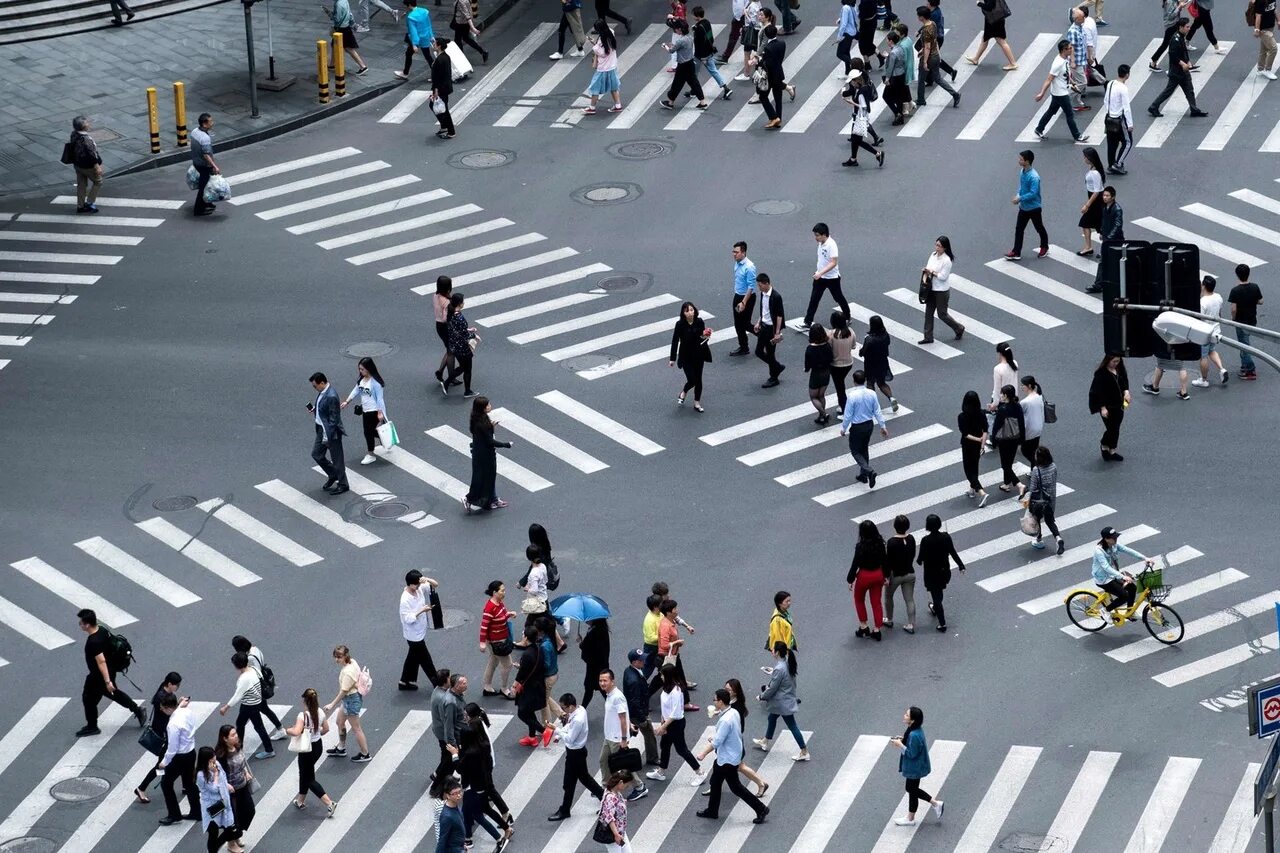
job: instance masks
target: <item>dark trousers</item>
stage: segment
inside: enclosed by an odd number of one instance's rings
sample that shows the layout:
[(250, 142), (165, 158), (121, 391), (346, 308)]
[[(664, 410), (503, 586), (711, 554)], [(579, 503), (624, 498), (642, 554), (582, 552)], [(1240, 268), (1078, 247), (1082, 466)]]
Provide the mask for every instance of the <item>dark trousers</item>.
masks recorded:
[(1203, 29), (1210, 44), (1216, 48), (1218, 44), (1214, 29), (1211, 10), (1201, 7), (1199, 10), (1200, 14), (1196, 17), (1192, 19), (1192, 23), (1186, 38), (1188, 45), (1198, 30)]
[(323, 428), (316, 423), (316, 434), (311, 457), (327, 476), (343, 486), (347, 486), (347, 480), (342, 439), (341, 435), (334, 435), (329, 441), (325, 440)]
[(671, 85), (667, 93), (668, 102), (672, 102), (686, 85), (699, 102), (705, 100), (704, 92), (697, 78), (695, 62), (691, 60), (687, 62), (680, 62), (676, 66)]
[(834, 388), (837, 398), (837, 407), (842, 416), (847, 401), (846, 380), (848, 374), (852, 371), (853, 365), (847, 366), (833, 366), (831, 369), (831, 375)]
[(761, 104), (769, 120), (782, 120), (782, 96), (785, 86), (782, 81), (774, 82), (770, 80), (770, 87), (768, 92), (760, 97)]
[(242, 702), (237, 715), (235, 726), (240, 743), (244, 743), (245, 722), (252, 721), (254, 728), (261, 740), (261, 749), (268, 752), (273, 751), (272, 743), (262, 718), (262, 710), (266, 703), (254, 705), (246, 704)]
[(1035, 437), (1023, 441), (1020, 448), (1021, 453), (1027, 462), (1034, 465), (1034, 461), (1035, 453), (1040, 444), (1041, 438)]
[(1019, 440), (998, 440), (996, 442), (1003, 473), (1003, 481), (1006, 485), (1017, 486), (1018, 480), (1013, 469), (1019, 447)]
[(690, 358), (684, 360), (681, 365), (685, 375), (686, 381), (682, 390), (687, 393), (690, 389), (694, 391), (694, 401), (700, 401), (703, 388), (702, 378), (705, 361), (699, 359)]
[(791, 7), (789, 0), (774, 0), (774, 6), (778, 9), (781, 14), (781, 25), (780, 32), (789, 32), (795, 29), (799, 21)]
[(445, 106), (444, 112), (437, 114), (436, 118), (440, 126), (441, 130), (447, 132), (450, 136), (457, 132), (448, 108), (449, 93), (439, 95), (439, 100), (443, 102)]
[(1122, 606), (1128, 608), (1132, 607), (1136, 597), (1136, 585), (1120, 579), (1111, 579), (1099, 587), (1112, 595), (1112, 601), (1107, 605), (1107, 610), (1114, 610)]
[(416, 50), (420, 50), (428, 66), (432, 63), (432, 58), (428, 47), (415, 48), (406, 35), (405, 41), (406, 47), (403, 69), (403, 73), (407, 75), (411, 68), (414, 56)]
[(950, 294), (952, 292), (948, 289), (942, 291), (930, 290), (926, 298), (925, 307), (925, 316), (923, 330), (923, 338), (928, 341), (933, 341), (934, 323), (935, 312), (940, 320), (948, 326), (958, 335), (963, 331), (964, 326), (951, 317), (948, 310)]
[(917, 811), (920, 799), (930, 803), (934, 802), (930, 794), (920, 789), (920, 779), (905, 779), (905, 787), (908, 797), (908, 813), (913, 814)]
[(597, 14), (597, 19), (605, 20), (612, 19), (624, 24), (628, 21), (624, 16), (612, 11), (610, 0), (596, 0), (595, 7)]
[(229, 842), (239, 839), (243, 833), (237, 827), (223, 828), (210, 821), (207, 831), (206, 849), (208, 853), (216, 853), (223, 846)]
[(954, 99), (959, 94), (943, 79), (941, 71), (941, 60), (936, 52), (931, 55), (926, 71), (918, 75), (917, 84), (917, 103), (922, 105), (926, 103), (925, 98), (925, 87), (927, 83), (933, 83), (949, 93)]
[(811, 294), (804, 320), (805, 325), (812, 324), (824, 292), (828, 290), (841, 309), (847, 321), (850, 317), (850, 310), (848, 302), (842, 291), (841, 284), (841, 277), (816, 279), (812, 283)]
[(362, 427), (368, 453), (372, 454), (378, 442), (377, 431), (378, 422), (378, 411), (369, 412), (367, 411), (362, 414)]
[(1108, 168), (1117, 167), (1124, 168), (1124, 162), (1126, 157), (1133, 145), (1132, 133), (1121, 118), (1122, 128), (1118, 131), (1107, 130), (1106, 134), (1107, 144), (1107, 162)]
[(1187, 73), (1176, 74), (1170, 69), (1165, 87), (1149, 108), (1158, 111), (1163, 104), (1170, 98), (1176, 89), (1181, 88), (1191, 110), (1197, 110), (1194, 87), (1191, 77)]
[[(1056, 538), (1060, 538), (1060, 532), (1056, 524), (1056, 518), (1053, 503), (1046, 504), (1040, 514), (1039, 519), (1043, 526), (1047, 527), (1052, 535)], [(1037, 542), (1041, 538), (1037, 535)]]
[(463, 792), (462, 808), (465, 838), (470, 840), (473, 835), (475, 825), (479, 824), (491, 838), (500, 839), (502, 835), (489, 819), (488, 815), (490, 811), (482, 794), (467, 787)]
[(734, 326), (738, 342), (738, 348), (744, 350), (749, 349), (747, 334), (751, 327), (750, 314), (747, 310), (740, 311), (736, 310), (742, 302), (747, 299), (747, 295), (740, 295), (735, 293), (733, 297), (733, 309), (732, 313)]
[(446, 384), (451, 383), (461, 373), (464, 384), (464, 391), (471, 391), (472, 370), (474, 357), (468, 346), (466, 353), (453, 352), (456, 364), (449, 366), (446, 379)]
[(713, 769), (711, 779), (711, 791), (707, 811), (714, 816), (718, 816), (722, 792), (722, 786), (727, 784), (732, 793), (752, 808), (758, 816), (763, 814), (765, 810), (764, 804), (754, 795), (747, 790), (739, 778), (739, 764), (722, 764), (716, 763)]
[[(645, 644), (641, 647), (646, 656), (642, 672), (643, 677), (647, 679), (655, 675), (661, 662), (661, 658), (658, 654), (656, 644)], [(658, 684), (660, 690), (660, 678), (656, 676), (650, 684), (650, 689), (651, 695), (655, 692), (654, 683)]]
[(946, 623), (945, 612), (943, 604), (944, 591), (945, 587), (938, 587), (926, 588), (931, 598), (932, 606), (932, 612), (936, 619), (939, 625), (945, 627)]
[(1077, 139), (1082, 136), (1075, 119), (1074, 111), (1069, 95), (1050, 95), (1050, 104), (1041, 117), (1036, 127), (1037, 132), (1042, 133), (1052, 119), (1055, 113), (1059, 111), (1063, 113), (1070, 132), (1073, 139)]
[(316, 779), (315, 766), (323, 754), (322, 741), (313, 739), (310, 752), (298, 754), (299, 783), (298, 794), (304, 797), (309, 792), (320, 798), (325, 797), (325, 790)]
[(540, 737), (544, 729), (544, 727), (538, 717), (538, 712), (542, 710), (542, 706), (534, 707), (518, 703), (517, 706), (517, 715), (518, 719), (525, 723), (530, 737)]
[(1028, 223), (1032, 224), (1040, 238), (1040, 248), (1047, 250), (1049, 245), (1049, 238), (1042, 219), (1042, 208), (1035, 208), (1031, 210), (1018, 209), (1015, 229), (1015, 238), (1013, 250), (1016, 254), (1020, 254), (1022, 249), (1024, 232)]
[(1175, 24), (1165, 29), (1163, 36), (1162, 42), (1152, 57), (1152, 62), (1158, 62), (1168, 47), (1172, 38), (1178, 31), (1178, 26)]
[(405, 683), (416, 683), (419, 669), (426, 675), (431, 685), (436, 685), (438, 675), (433, 660), (424, 640), (420, 641), (406, 641), (408, 647), (402, 667), (400, 682)]
[(136, 787), (145, 792), (150, 786), (159, 776), (162, 772), (158, 767), (159, 758), (156, 765), (151, 768), (143, 778), (142, 782)]
[(109, 0), (112, 14), (116, 22), (122, 22), (121, 14), (129, 15), (133, 12), (125, 0)]
[(732, 22), (728, 40), (725, 48), (719, 58), (724, 62), (728, 62), (741, 36), (743, 23), (740, 17)]
[(256, 814), (256, 808), (250, 786), (246, 785), (232, 793), (234, 815), (236, 828), (242, 832), (248, 831)]
[(776, 345), (773, 341), (774, 329), (772, 324), (767, 326), (762, 324), (760, 330), (757, 334), (757, 341), (754, 354), (768, 365), (770, 379), (777, 378), (784, 366), (778, 362), (775, 356)]
[(560, 809), (562, 813), (569, 814), (576, 784), (580, 783), (598, 799), (602, 799), (604, 789), (594, 780), (588, 767), (588, 749), (584, 747), (580, 749), (566, 749), (563, 776), (563, 797)]
[(876, 472), (870, 467), (869, 456), (869, 445), (874, 427), (874, 422), (869, 420), (851, 424), (848, 429), (848, 439), (850, 452), (859, 469), (858, 478), (863, 479)]
[(1108, 407), (1108, 416), (1103, 416), (1104, 432), (1100, 441), (1101, 446), (1110, 450), (1115, 450), (1118, 445), (1120, 429), (1124, 415), (1124, 408)]
[(475, 39), (469, 24), (461, 24), (451, 23), (450, 26), (454, 34), (454, 39), (460, 50), (464, 43), (470, 46), (479, 54), (483, 57), (487, 56), (487, 52)]
[(440, 751), (440, 757), (435, 770), (432, 775), (433, 780), (439, 780), (447, 778), (453, 771), (454, 767), (454, 758), (447, 748), (446, 741), (438, 739), (438, 744)]
[[(850, 159), (856, 161), (859, 149), (865, 150), (877, 157), (879, 153), (873, 145), (865, 141), (865, 137), (853, 133), (850, 137), (851, 150)], [(868, 125), (869, 133), (871, 127)]]
[(851, 53), (854, 40), (853, 34), (841, 37), (837, 45), (836, 57), (844, 63), (844, 68), (846, 75), (852, 67), (851, 60), (852, 56)]
[(188, 813), (192, 815), (199, 815), (198, 790), (195, 783), (196, 761), (196, 753), (194, 749), (188, 752), (176, 754), (164, 769), (161, 785), (168, 816), (177, 819), (182, 817), (179, 800), (174, 789), (176, 783), (180, 780), (189, 806)]
[[(129, 696), (117, 688), (114, 692), (108, 693), (99, 671), (87, 673), (82, 693), (82, 702), (85, 714), (86, 724), (91, 727), (96, 727), (98, 722), (98, 705), (101, 699), (105, 697), (137, 714), (139, 707), (136, 702)], [(115, 683), (116, 673), (111, 672), (111, 681)]]
[(195, 164), (195, 167), (199, 175), (199, 179), (194, 206), (194, 211), (198, 213), (214, 206), (204, 201), (204, 196), (205, 190), (213, 173), (211, 168), (207, 165)]
[(938, 46), (939, 66), (942, 72), (953, 77), (956, 74), (955, 69), (941, 57), (941, 51), (944, 45), (944, 39), (939, 31)]
[(961, 446), (962, 454), (962, 467), (970, 489), (976, 492), (982, 489), (979, 479), (979, 468), (982, 449), (980, 443), (962, 438)]
[(686, 718), (681, 718), (670, 721), (660, 740), (659, 766), (664, 770), (668, 768), (671, 750), (674, 749), (679, 756), (683, 758), (696, 774), (701, 772), (699, 763), (688, 747), (686, 739)]

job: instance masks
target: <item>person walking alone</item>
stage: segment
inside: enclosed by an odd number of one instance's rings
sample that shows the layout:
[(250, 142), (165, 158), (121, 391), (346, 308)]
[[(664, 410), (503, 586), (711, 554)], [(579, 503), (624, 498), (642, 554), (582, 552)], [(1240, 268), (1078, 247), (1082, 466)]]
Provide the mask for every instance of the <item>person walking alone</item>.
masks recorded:
[(602, 17), (596, 21), (593, 30), (595, 37), (592, 44), (592, 61), (593, 73), (587, 92), (590, 97), (590, 104), (582, 110), (587, 115), (595, 114), (599, 98), (606, 94), (610, 94), (614, 105), (608, 111), (612, 113), (620, 112), (623, 108), (620, 96), (620, 80), (617, 70), (618, 64), (617, 41), (611, 29)]
[[(1263, 301), (1263, 295), (1257, 284), (1250, 281), (1251, 269), (1247, 264), (1240, 263), (1236, 266), (1234, 271), (1238, 282), (1227, 295), (1230, 306), (1230, 317), (1237, 322), (1253, 326), (1257, 325), (1257, 308)], [(1249, 381), (1257, 380), (1256, 367), (1251, 354), (1241, 349), (1239, 372), (1240, 378)], [(1246, 346), (1250, 345), (1250, 334), (1248, 330), (1235, 327), (1235, 334), (1238, 341)]]
[[(1042, 202), (1040, 176), (1033, 166), (1035, 155), (1030, 149), (1019, 152), (1018, 159), (1020, 172), (1018, 192), (1012, 197), (1012, 203), (1019, 208), (1016, 221), (1014, 246), (1005, 256), (1006, 260), (1013, 261), (1021, 260), (1021, 253), (1025, 228), (1028, 223), (1032, 224), (1040, 238), (1040, 246), (1038, 257), (1042, 258), (1047, 255), (1049, 247), (1049, 238), (1042, 219)], [(1068, 111), (1069, 120), (1075, 122), (1072, 113)]]
[(962, 456), (962, 465), (969, 487), (966, 497), (979, 499), (979, 508), (984, 507), (989, 497), (979, 479), (980, 458), (985, 449), (988, 438), (988, 421), (976, 391), (970, 390), (964, 394), (961, 411), (957, 417), (958, 429), (960, 433)]
[(794, 651), (798, 649), (791, 613), (792, 595), (783, 589), (774, 594), (774, 609), (770, 618), (768, 637), (765, 648), (770, 651), (777, 642), (783, 642), (790, 649)]
[(613, 836), (613, 842), (603, 846), (606, 853), (631, 853), (630, 839), (627, 834), (627, 813), (629, 797), (624, 797), (622, 793), (632, 780), (632, 775), (624, 770), (607, 774), (601, 805), (598, 814), (598, 822), (609, 830)]
[(341, 420), (341, 406), (337, 395), (330, 385), (325, 374), (317, 371), (310, 376), (309, 381), (317, 393), (316, 401), (306, 407), (313, 415), (315, 426), (315, 437), (311, 457), (328, 477), (321, 489), (335, 496), (349, 492), (342, 439), (345, 433)]
[(454, 40), (460, 51), (464, 43), (480, 54), (482, 63), (487, 64), (489, 54), (487, 50), (475, 40), (475, 36), (479, 34), (480, 29), (474, 19), (471, 0), (455, 0), (450, 26), (454, 34)]
[[(871, 638), (877, 641), (882, 639), (881, 629), (883, 624), (882, 593), (885, 583), (883, 568), (886, 561), (886, 546), (874, 522), (864, 518), (859, 525), (859, 536), (846, 580), (851, 591), (859, 625), (855, 635), (860, 638)], [(867, 604), (868, 597), (870, 601), (872, 621), (868, 623)]]
[(1119, 354), (1109, 353), (1102, 360), (1094, 372), (1088, 395), (1089, 411), (1100, 415), (1104, 425), (1104, 432), (1100, 440), (1101, 457), (1106, 461), (1123, 461), (1124, 457), (1116, 452), (1119, 440), (1119, 434), (1125, 411), (1131, 402), (1128, 378), (1123, 359)]
[(470, 422), (472, 461), (472, 471), (469, 492), (461, 499), (467, 514), (476, 509), (483, 511), (505, 508), (509, 504), (496, 495), (497, 448), (511, 449), (515, 444), (511, 441), (502, 441), (495, 438), (495, 430), (498, 424), (489, 417), (492, 407), (487, 397), (478, 396), (473, 401)]
[[(479, 650), (488, 656), (482, 679), (482, 695), (488, 697), (501, 695), (508, 699), (514, 699), (515, 695), (508, 687), (512, 669), (511, 655), (514, 649), (514, 639), (511, 635), (511, 624), (514, 614), (505, 605), (506, 586), (501, 580), (493, 580), (487, 586), (486, 593), (489, 597), (485, 602), (479, 628)], [(493, 686), (494, 675), (500, 668), (501, 672), (499, 689), (495, 690)]]
[(399, 691), (415, 691), (419, 689), (417, 678), (419, 669), (425, 674), (430, 685), (434, 685), (438, 679), (438, 674), (425, 640), (428, 624), (428, 615), (432, 609), (427, 593), (421, 588), (425, 583), (430, 591), (439, 586), (438, 581), (427, 577), (419, 570), (413, 569), (405, 574), (405, 585), (400, 597), (398, 613), (404, 639), (407, 645), (407, 651), (402, 665), (401, 676), (397, 686)]
[(854, 388), (850, 391), (842, 419), (841, 436), (848, 435), (850, 452), (859, 469), (856, 480), (867, 484), (869, 488), (874, 488), (877, 474), (870, 466), (869, 445), (874, 423), (878, 425), (883, 439), (889, 436), (876, 393), (865, 386), (866, 376), (860, 369), (853, 372)]
[(723, 786), (727, 784), (731, 792), (755, 812), (754, 824), (764, 824), (770, 811), (759, 799), (745, 788), (739, 778), (739, 766), (743, 759), (743, 748), (741, 718), (737, 710), (730, 706), (731, 697), (728, 689), (722, 688), (715, 691), (714, 701), (718, 714), (715, 730), (709, 744), (696, 758), (700, 761), (705, 760), (713, 751), (716, 756), (711, 778), (711, 792), (707, 808), (696, 813), (699, 818), (718, 819)]
[[(346, 399), (339, 405), (343, 410), (354, 400), (359, 400), (355, 404), (355, 414), (361, 417), (364, 437), (366, 442), (367, 452), (360, 464), (367, 465), (377, 461), (374, 452), (380, 440), (377, 433), (377, 426), (387, 421), (384, 397), (384, 383), (372, 358), (362, 356), (357, 365), (358, 374), (357, 382)], [(390, 451), (391, 447), (385, 447), (384, 452)]]
[(79, 627), (87, 635), (84, 648), (85, 659), (88, 669), (82, 692), (82, 704), (84, 709), (86, 724), (76, 732), (76, 738), (101, 734), (98, 724), (98, 703), (105, 697), (129, 710), (142, 726), (146, 726), (146, 715), (142, 708), (129, 696), (116, 688), (115, 679), (121, 663), (112, 647), (112, 636), (109, 631), (99, 626), (96, 612), (87, 608), (79, 611), (77, 615)]
[[(447, 52), (447, 48), (450, 43), (449, 39), (436, 35), (435, 42), (436, 54), (431, 64), (431, 82), (433, 106), (432, 110), (440, 126), (436, 134), (440, 139), (453, 139), (457, 134), (448, 106), (449, 98), (453, 91), (453, 74), (452, 61)], [(436, 105), (442, 105), (444, 109), (439, 109)]]
[(913, 564), (916, 553), (916, 541), (910, 531), (910, 522), (907, 516), (898, 514), (893, 521), (895, 533), (886, 543), (885, 567), (887, 571), (886, 582), (884, 589), (884, 627), (893, 628), (894, 595), (900, 588), (907, 613), (907, 620), (902, 627), (907, 634), (914, 634), (916, 609), (914, 595), (916, 577)]
[[(1229, 375), (1217, 350), (1217, 343), (1210, 343), (1201, 347), (1202, 353), (1199, 364), (1200, 376), (1190, 383), (1198, 387), (1209, 387), (1208, 375), (1210, 362), (1216, 367), (1219, 373), (1219, 382), (1224, 385), (1229, 381)], [(1204, 276), (1202, 280), (1200, 299), (1200, 313), (1215, 318), (1220, 317), (1223, 304), (1223, 297), (1216, 293), (1216, 279), (1212, 276)]]
[[(73, 131), (68, 143), (72, 150), (72, 165), (76, 176), (77, 192), (77, 213), (97, 214), (98, 209), (95, 203), (102, 184), (103, 175), (102, 160), (96, 142), (90, 134), (91, 124), (88, 118), (82, 115), (73, 118)], [(129, 18), (133, 17), (133, 13), (129, 12)]]
[(965, 329), (963, 325), (951, 317), (948, 310), (951, 286), (949, 281), (954, 261), (954, 256), (949, 237), (942, 235), (937, 238), (922, 270), (922, 276), (928, 280), (925, 302), (925, 315), (922, 338), (919, 344), (933, 343), (934, 320), (935, 312), (939, 319), (954, 331), (956, 340), (962, 339)]
[(732, 253), (734, 260), (734, 289), (732, 303), (732, 314), (738, 347), (730, 352), (730, 356), (744, 356), (750, 353), (747, 334), (751, 327), (752, 305), (756, 280), (756, 267), (747, 255), (748, 247), (746, 242), (738, 241), (733, 244)]
[(213, 118), (209, 113), (201, 113), (197, 120), (197, 127), (190, 132), (190, 143), (192, 163), (199, 176), (193, 211), (195, 216), (203, 216), (211, 214), (215, 211), (216, 205), (205, 200), (205, 190), (212, 176), (220, 174), (220, 170), (213, 156), (212, 132), (214, 123)]
[(1190, 60), (1187, 41), (1191, 22), (1184, 17), (1177, 20), (1178, 30), (1170, 40), (1169, 49), (1170, 64), (1167, 83), (1162, 91), (1147, 109), (1148, 114), (1155, 118), (1163, 117), (1160, 107), (1171, 97), (1175, 90), (1181, 89), (1190, 108), (1189, 115), (1193, 117), (1208, 117), (1208, 113), (1198, 108), (1191, 73), (1193, 66)]
[[(1203, 29), (1209, 42), (1218, 54), (1224, 54), (1228, 51), (1221, 48), (1215, 34), (1212, 13), (1215, 0), (1194, 0), (1197, 12), (1189, 30), (1187, 34), (1187, 41), (1189, 46), (1191, 40), (1198, 31)], [(1255, 4), (1255, 13), (1256, 15), (1257, 4)]]
[(943, 817), (944, 805), (942, 800), (934, 798), (920, 788), (920, 781), (931, 773), (926, 736), (922, 728), (923, 713), (920, 708), (912, 706), (904, 713), (903, 722), (908, 726), (903, 736), (891, 739), (891, 743), (901, 751), (899, 758), (899, 772), (904, 778), (908, 801), (907, 816), (894, 818), (894, 824), (901, 826), (916, 826), (918, 806), (920, 799), (933, 806), (939, 820)]
[(768, 752), (771, 747), (779, 717), (785, 723), (800, 751), (791, 757), (793, 761), (809, 761), (811, 757), (803, 735), (795, 719), (799, 706), (795, 679), (798, 674), (798, 665), (794, 651), (784, 642), (778, 640), (771, 649), (774, 659), (773, 666), (765, 668), (770, 678), (769, 684), (764, 687), (756, 699), (767, 703), (767, 721), (765, 737), (752, 740), (761, 751)]
[(966, 61), (975, 66), (979, 64), (988, 47), (990, 41), (994, 39), (1004, 54), (1007, 61), (1002, 70), (1007, 72), (1016, 70), (1018, 66), (1016, 59), (1007, 41), (1006, 20), (1010, 13), (1008, 5), (1004, 0), (978, 0), (977, 4), (983, 15), (984, 22), (980, 46), (974, 56), (966, 56)]
[(694, 303), (686, 301), (681, 306), (680, 317), (675, 324), (672, 337), (669, 367), (679, 366), (683, 371), (686, 380), (677, 399), (678, 405), (683, 405), (688, 392), (692, 390), (694, 394), (693, 408), (700, 413), (705, 411), (701, 404), (703, 371), (705, 364), (711, 362), (710, 335)]
[(857, 152), (861, 149), (870, 152), (882, 168), (884, 161), (884, 151), (865, 141), (866, 137), (874, 134), (870, 121), (870, 95), (876, 90), (867, 83), (867, 78), (861, 67), (862, 59), (855, 59), (853, 68), (849, 73), (841, 98), (853, 108), (853, 119), (850, 138), (851, 150), (850, 157), (841, 164), (845, 167), (858, 167)]
[(775, 354), (777, 344), (782, 340), (782, 330), (785, 320), (782, 297), (772, 285), (769, 276), (759, 272), (756, 276), (756, 283), (759, 294), (759, 314), (753, 330), (757, 338), (755, 353), (758, 358), (766, 363), (769, 369), (769, 379), (761, 386), (765, 388), (776, 387), (779, 383), (780, 374), (785, 370), (785, 366), (777, 361)]
[[(406, 10), (403, 15), (406, 25), (404, 65), (402, 70), (394, 72), (395, 77), (407, 80), (415, 53), (420, 50), (429, 67), (432, 61), (431, 51), (435, 36), (427, 9), (417, 5), (417, 0), (402, 0)], [(437, 325), (442, 321), (441, 312), (437, 304)], [(437, 293), (440, 293), (440, 279), (448, 280), (448, 276), (441, 276), (437, 283)]]
[(844, 63), (844, 72), (847, 76), (852, 67), (852, 53), (854, 42), (858, 33), (858, 27), (856, 6), (857, 0), (841, 0), (840, 13), (836, 35), (837, 42), (836, 57)]
[(1259, 55), (1256, 74), (1269, 80), (1276, 80), (1277, 76), (1272, 69), (1277, 55), (1277, 46), (1275, 32), (1277, 23), (1276, 16), (1276, 0), (1254, 0), (1254, 37), (1259, 39)]
[[(1027, 508), (1040, 524), (1048, 527), (1057, 544), (1057, 555), (1061, 556), (1065, 550), (1065, 542), (1061, 536), (1055, 520), (1056, 500), (1057, 469), (1051, 453), (1047, 447), (1041, 446), (1036, 448), (1034, 464), (1027, 484), (1019, 484), (1020, 499), (1025, 499)], [(1045, 548), (1041, 532), (1037, 532), (1032, 544), (1033, 549), (1041, 550)]]
[(1127, 175), (1124, 162), (1133, 145), (1133, 131), (1134, 127), (1130, 94), (1127, 85), (1131, 70), (1129, 64), (1123, 64), (1118, 67), (1115, 78), (1109, 81), (1105, 90), (1103, 103), (1105, 136), (1107, 141), (1107, 172), (1112, 175)]
[(806, 332), (811, 326), (824, 292), (830, 292), (847, 319), (851, 316), (849, 304), (842, 291), (839, 264), (839, 250), (836, 241), (830, 237), (829, 227), (823, 222), (819, 222), (813, 226), (812, 232), (817, 245), (816, 269), (813, 275), (810, 299), (801, 327)]
[(1057, 56), (1052, 60), (1048, 74), (1034, 98), (1035, 103), (1040, 103), (1048, 92), (1050, 99), (1050, 105), (1041, 116), (1034, 130), (1037, 137), (1043, 139), (1047, 126), (1057, 112), (1062, 112), (1073, 140), (1078, 144), (1087, 144), (1089, 138), (1082, 134), (1077, 125), (1071, 100), (1071, 93), (1076, 90), (1072, 79), (1074, 65), (1071, 59), (1073, 49), (1071, 43), (1065, 38), (1058, 42)]
[(927, 607), (937, 621), (936, 631), (943, 633), (947, 631), (945, 611), (943, 605), (943, 594), (951, 578), (950, 563), (953, 559), (960, 573), (965, 573), (965, 567), (956, 551), (950, 535), (942, 530), (942, 519), (934, 513), (926, 517), (925, 528), (926, 534), (921, 541), (915, 564), (923, 567), (923, 581), (931, 599)]
[(1092, 240), (1092, 232), (1097, 231), (1101, 241), (1101, 233), (1104, 205), (1101, 198), (1104, 182), (1104, 167), (1097, 151), (1094, 147), (1086, 147), (1082, 153), (1087, 168), (1085, 180), (1086, 199), (1080, 210), (1079, 226), (1082, 234), (1084, 245), (1076, 254), (1081, 257), (1094, 257), (1094, 250)]
[(326, 9), (322, 4), (321, 8), (330, 16), (332, 32), (341, 33), (343, 50), (355, 60), (357, 64), (356, 75), (363, 75), (369, 70), (358, 51), (358, 44), (354, 27), (355, 22), (348, 0), (333, 0), (332, 10)]

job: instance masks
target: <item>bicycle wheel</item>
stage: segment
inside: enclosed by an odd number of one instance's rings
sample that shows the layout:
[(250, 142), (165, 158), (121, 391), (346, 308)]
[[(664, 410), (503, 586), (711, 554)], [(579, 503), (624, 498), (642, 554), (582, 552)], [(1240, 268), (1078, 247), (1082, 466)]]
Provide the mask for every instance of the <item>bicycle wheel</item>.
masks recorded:
[(1066, 607), (1070, 621), (1079, 629), (1091, 633), (1101, 631), (1108, 623), (1106, 612), (1102, 604), (1102, 596), (1087, 590), (1080, 590), (1071, 594), (1066, 601)]
[(1177, 643), (1183, 638), (1185, 632), (1183, 620), (1172, 608), (1162, 604), (1148, 604), (1143, 611), (1143, 623), (1151, 635), (1160, 643), (1170, 645)]

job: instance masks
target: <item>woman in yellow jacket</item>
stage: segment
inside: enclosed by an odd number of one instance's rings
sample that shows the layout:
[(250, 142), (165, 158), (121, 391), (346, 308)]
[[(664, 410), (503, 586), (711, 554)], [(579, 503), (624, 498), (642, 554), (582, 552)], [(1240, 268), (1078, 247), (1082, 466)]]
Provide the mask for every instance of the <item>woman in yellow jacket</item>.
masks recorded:
[(766, 649), (772, 650), (776, 642), (784, 642), (790, 650), (794, 651), (798, 649), (794, 629), (789, 612), (792, 598), (790, 593), (786, 591), (778, 591), (774, 597), (775, 608), (770, 621)]

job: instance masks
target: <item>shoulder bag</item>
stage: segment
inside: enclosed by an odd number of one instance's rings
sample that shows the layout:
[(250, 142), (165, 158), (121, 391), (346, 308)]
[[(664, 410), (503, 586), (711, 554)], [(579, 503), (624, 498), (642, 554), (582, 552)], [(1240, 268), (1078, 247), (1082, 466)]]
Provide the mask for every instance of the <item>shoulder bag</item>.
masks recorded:
[(603, 800), (601, 806), (597, 814), (597, 818), (592, 836), (594, 842), (604, 845), (615, 845), (615, 839), (612, 827), (603, 820)]
[[(137, 742), (148, 752), (159, 757), (163, 756), (166, 750), (167, 744), (167, 734), (157, 731), (150, 726), (150, 719), (140, 734)], [(154, 708), (152, 713), (154, 716)]]
[(303, 729), (300, 734), (291, 737), (288, 743), (288, 752), (302, 754), (311, 752), (311, 744), (310, 733), (304, 724)]
[(1047, 424), (1053, 424), (1057, 422), (1056, 409), (1056, 405), (1053, 403), (1046, 400), (1044, 403), (1044, 422)]
[(920, 304), (926, 304), (932, 291), (933, 274), (927, 270), (921, 272), (918, 297)]
[(1108, 105), (1104, 123), (1105, 131), (1109, 134), (1122, 134), (1124, 129), (1123, 122), (1124, 120), (1123, 113), (1119, 115), (1112, 115), (1109, 108), (1111, 90), (1114, 83), (1108, 83), (1105, 93), (1105, 98), (1104, 102)]

